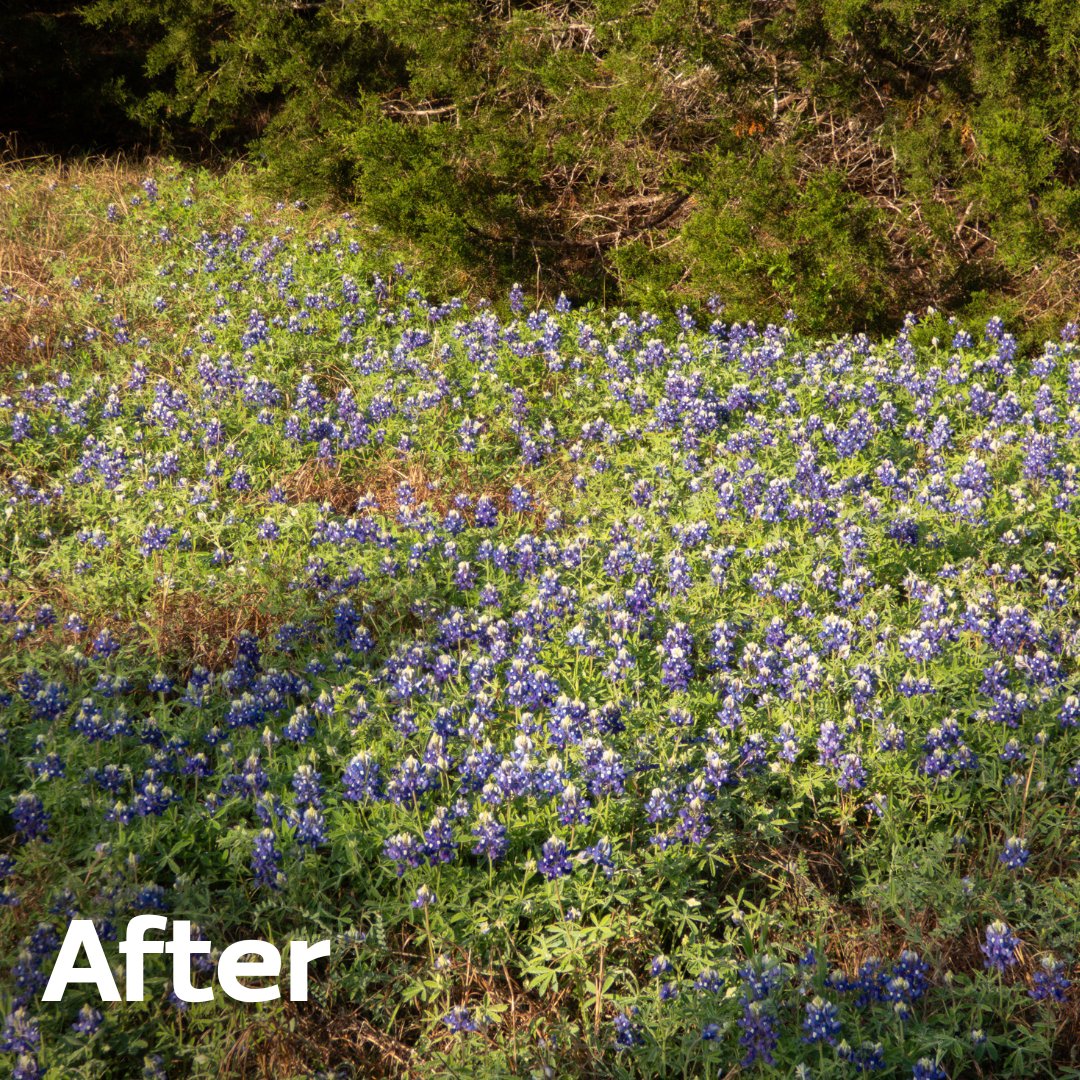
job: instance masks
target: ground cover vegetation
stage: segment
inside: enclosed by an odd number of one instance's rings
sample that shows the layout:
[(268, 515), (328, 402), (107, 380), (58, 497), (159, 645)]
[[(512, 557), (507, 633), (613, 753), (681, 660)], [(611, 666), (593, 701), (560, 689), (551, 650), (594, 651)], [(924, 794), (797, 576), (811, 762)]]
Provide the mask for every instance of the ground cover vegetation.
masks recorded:
[[(466, 303), (431, 292), (379, 231), (347, 212), (265, 201), (242, 171), (220, 177), (164, 162), (133, 168), (10, 168), (1, 177), (0, 438), (0, 824), (0, 1048), (17, 1076), (599, 1075), (1068, 1076), (1078, 1072), (1078, 650), (1080, 350), (1075, 322), (1027, 355), (1000, 318), (964, 325), (935, 311), (907, 317), (896, 336), (814, 338), (796, 311), (773, 325), (731, 320), (716, 302), (665, 317), (540, 301), (530, 289)], [(212, 986), (218, 946), (243, 938), (333, 940), (305, 1003), (180, 1002), (165, 957), (146, 957), (146, 1002), (105, 1004), (73, 987), (59, 1004), (39, 1000), (68, 920), (91, 917), (118, 973), (122, 928), (140, 912), (191, 920), (216, 951), (196, 964), (195, 982)]]

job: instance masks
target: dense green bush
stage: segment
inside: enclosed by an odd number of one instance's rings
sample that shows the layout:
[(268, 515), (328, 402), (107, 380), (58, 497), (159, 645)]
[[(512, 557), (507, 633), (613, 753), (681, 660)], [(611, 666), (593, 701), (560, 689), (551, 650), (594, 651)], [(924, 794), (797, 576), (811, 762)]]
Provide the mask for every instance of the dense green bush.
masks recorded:
[(1067, 314), (1080, 286), (1080, 53), (1080, 9), (1065, 0), (1034, 3), (946, 0), (649, 0), (569, 0), (563, 3), (465, 0), (92, 0), (82, 13), (97, 30), (143, 43), (144, 75), (125, 86), (133, 116), (160, 132), (194, 129), (211, 138), (246, 146), (303, 195), (331, 191), (354, 200), (378, 223), (425, 248), (432, 263), (483, 286), (548, 269), (547, 285), (609, 300), (615, 295), (671, 305), (720, 294), (732, 315), (797, 308), (814, 328), (890, 325), (906, 310), (932, 302), (948, 311), (996, 309), (1038, 325)]

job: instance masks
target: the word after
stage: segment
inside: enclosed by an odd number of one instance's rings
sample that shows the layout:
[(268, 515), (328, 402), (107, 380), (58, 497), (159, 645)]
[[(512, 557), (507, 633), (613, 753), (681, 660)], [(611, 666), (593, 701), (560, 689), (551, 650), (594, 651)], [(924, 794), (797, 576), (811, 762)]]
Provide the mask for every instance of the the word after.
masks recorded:
[[(171, 939), (147, 940), (146, 931), (167, 931), (169, 920), (163, 915), (146, 914), (132, 917), (118, 951), (127, 959), (124, 966), (125, 992), (122, 999), (93, 921), (75, 918), (69, 925), (43, 997), (44, 1001), (60, 1001), (70, 984), (96, 984), (101, 1001), (143, 1001), (144, 956), (151, 954), (171, 954), (173, 989), (180, 1001), (192, 1003), (214, 1000), (213, 986), (195, 987), (191, 980), (191, 957), (211, 952), (212, 942), (192, 939), (190, 920), (173, 920)], [(248, 938), (229, 945), (221, 953), (216, 966), (216, 978), (225, 995), (241, 1002), (263, 1002), (277, 999), (282, 995), (278, 984), (247, 986), (243, 979), (275, 980), (281, 975), (281, 953), (271, 942)], [(309, 945), (305, 940), (291, 940), (288, 945), (289, 967), (289, 999), (296, 1002), (308, 1000), (308, 966), (311, 961), (330, 956), (330, 940), (321, 940)], [(81, 954), (85, 954), (86, 966), (76, 966)]]

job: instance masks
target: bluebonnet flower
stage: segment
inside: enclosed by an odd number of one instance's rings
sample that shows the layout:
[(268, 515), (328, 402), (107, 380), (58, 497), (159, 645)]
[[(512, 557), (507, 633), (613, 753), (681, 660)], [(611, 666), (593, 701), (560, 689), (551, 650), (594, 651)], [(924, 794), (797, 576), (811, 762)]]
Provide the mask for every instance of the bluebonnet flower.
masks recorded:
[(1017, 962), (1017, 951), (1021, 943), (1019, 939), (1003, 920), (995, 920), (986, 927), (984, 941), (979, 945), (985, 957), (984, 966), (1002, 973)]
[(40, 1032), (37, 1020), (29, 1012), (25, 1006), (19, 1005), (6, 1016), (3, 1029), (0, 1033), (0, 1052), (20, 1054), (35, 1054), (40, 1046)]
[(72, 1025), (72, 1029), (78, 1033), (87, 1036), (94, 1034), (102, 1024), (104, 1019), (100, 1011), (88, 1004), (84, 1004), (81, 1009), (78, 1018)]
[(1059, 713), (1059, 722), (1062, 727), (1068, 728), (1080, 726), (1080, 698), (1075, 695), (1069, 695), (1063, 703)]
[(144, 556), (149, 556), (158, 551), (164, 550), (168, 545), (169, 541), (176, 531), (173, 527), (150, 524), (143, 532), (140, 543), (140, 550)]
[(555, 880), (568, 875), (573, 871), (566, 842), (561, 839), (553, 836), (542, 845), (541, 857), (538, 861), (537, 868), (544, 877), (549, 880)]
[(511, 489), (508, 498), (509, 505), (515, 512), (522, 513), (530, 511), (533, 506), (533, 502), (531, 494), (525, 489), (520, 486), (515, 484)]
[(744, 1000), (742, 1013), (737, 1022), (741, 1032), (739, 1042), (746, 1052), (741, 1062), (743, 1067), (747, 1068), (759, 1060), (770, 1066), (776, 1063), (772, 1055), (779, 1042), (779, 1034), (776, 1020), (771, 1004), (764, 1000)]
[(479, 527), (486, 528), (494, 527), (498, 521), (498, 510), (493, 500), (488, 495), (481, 495), (477, 500), (474, 513), (476, 523)]
[(661, 657), (661, 683), (670, 690), (683, 691), (687, 689), (693, 674), (691, 658), (693, 646), (693, 639), (687, 626), (682, 623), (676, 623), (666, 633), (663, 643), (658, 647)]
[(298, 806), (310, 806), (321, 809), (323, 791), (320, 774), (309, 764), (303, 763), (297, 767), (292, 780), (292, 787)]
[(107, 627), (96, 635), (90, 648), (96, 657), (107, 658), (117, 653), (120, 648), (120, 643)]
[(39, 796), (32, 792), (23, 792), (14, 798), (14, 805), (11, 812), (15, 833), (19, 843), (26, 844), (36, 840), (48, 841), (48, 825), (51, 815), (45, 809)]
[[(649, 822), (654, 823), (671, 816), (675, 810), (670, 791), (658, 788), (653, 788), (645, 805), (646, 815)], [(1077, 767), (1080, 769), (1080, 762)], [(1080, 780), (1077, 785), (1080, 786)]]
[(1007, 839), (1003, 850), (999, 856), (999, 860), (1009, 869), (1016, 870), (1022, 869), (1026, 864), (1030, 856), (1030, 851), (1021, 838), (1014, 836)]
[(452, 1033), (459, 1034), (479, 1031), (479, 1025), (468, 1008), (461, 1006), (455, 1006), (450, 1012), (443, 1016), (442, 1021)]
[(50, 752), (43, 759), (30, 761), (30, 767), (35, 777), (43, 780), (62, 778), (65, 774), (64, 764), (57, 754)]
[(613, 850), (610, 842), (605, 839), (600, 839), (594, 846), (584, 849), (581, 853), (581, 857), (591, 862), (602, 871), (605, 877), (610, 880), (614, 872)]
[(615, 1037), (616, 1048), (623, 1050), (631, 1049), (642, 1042), (640, 1027), (629, 1014), (623, 1013), (615, 1017), (614, 1021)]
[(456, 856), (457, 845), (454, 839), (448, 811), (443, 807), (438, 807), (428, 827), (424, 832), (422, 849), (423, 853), (433, 865), (452, 861)]
[(423, 884), (417, 889), (416, 896), (410, 905), (415, 909), (425, 909), (434, 905), (437, 901), (436, 893), (425, 884)]
[(845, 791), (862, 789), (866, 785), (867, 774), (860, 757), (855, 754), (848, 753), (840, 756), (838, 763), (841, 771), (837, 781), (838, 789)]
[(169, 907), (168, 897), (164, 888), (159, 885), (147, 885), (139, 889), (132, 898), (132, 907), (138, 911), (167, 911)]
[(784, 721), (772, 741), (779, 747), (778, 756), (781, 760), (794, 764), (798, 754), (798, 740), (794, 729), (790, 722)]
[(929, 987), (929, 965), (912, 950), (903, 950), (892, 969), (892, 978), (886, 992), (886, 999), (896, 1000), (901, 999), (910, 1002), (920, 999)]
[(472, 850), (473, 854), (487, 858), (492, 864), (503, 860), (509, 847), (506, 827), (495, 819), (489, 811), (481, 811), (476, 825), (472, 830), (472, 835), (476, 837), (477, 841)]
[(606, 794), (619, 794), (623, 793), (626, 771), (619, 756), (612, 748), (596, 748), (600, 753), (591, 753), (586, 745), (586, 761), (585, 770), (589, 778), (590, 792), (596, 797)]
[(278, 849), (273, 831), (269, 828), (265, 828), (256, 836), (252, 851), (251, 870), (257, 885), (275, 889), (282, 887), (285, 883), (285, 874), (280, 870), (281, 855)]
[(421, 865), (424, 859), (422, 843), (414, 835), (407, 833), (399, 833), (387, 838), (383, 846), (383, 854), (389, 859), (395, 862), (397, 875), (401, 877), (407, 868), (415, 868)]
[[(16, 865), (14, 859), (7, 855), (0, 854), (0, 884), (9, 880), (14, 874)], [(0, 888), (0, 907), (9, 906), (15, 906), (20, 902), (16, 893), (6, 888)]]
[(668, 957), (662, 954), (653, 958), (650, 967), (650, 975), (654, 978), (659, 978), (673, 970), (673, 967)]
[(300, 845), (315, 848), (325, 845), (328, 841), (325, 829), (325, 822), (322, 812), (314, 806), (309, 804), (300, 816), (296, 828), (296, 840)]
[(840, 767), (839, 752), (843, 744), (843, 736), (837, 724), (832, 721), (823, 721), (817, 745), (819, 756), (818, 760), (819, 764)]
[(359, 802), (364, 801), (376, 801), (383, 796), (383, 787), (379, 764), (368, 751), (361, 751), (350, 762), (344, 771), (342, 778), (343, 795), (347, 800)]
[(924, 1057), (915, 1062), (912, 1068), (912, 1080), (948, 1080), (948, 1074), (938, 1062), (931, 1058)]
[(846, 1041), (842, 1041), (837, 1048), (838, 1057), (852, 1065), (857, 1073), (881, 1071), (885, 1066), (885, 1059), (884, 1048), (882, 1044), (865, 1040), (856, 1047), (850, 1046)]
[(38, 1080), (45, 1076), (45, 1071), (34, 1056), (30, 1054), (19, 1054), (16, 1058), (11, 1075), (12, 1080)]
[(1065, 966), (1050, 956), (1043, 956), (1032, 976), (1032, 986), (1028, 992), (1030, 997), (1037, 1001), (1051, 999), (1057, 1002), (1063, 1002), (1071, 982), (1065, 975)]
[(567, 827), (587, 825), (591, 819), (591, 806), (588, 799), (582, 795), (574, 784), (566, 784), (559, 795), (558, 804), (558, 817), (561, 824)]
[(313, 735), (315, 730), (308, 708), (303, 705), (299, 705), (285, 726), (282, 733), (285, 738), (292, 742), (300, 744), (305, 743)]
[(816, 995), (806, 1004), (806, 1012), (803, 1022), (804, 1041), (810, 1043), (825, 1042), (832, 1046), (836, 1046), (841, 1030), (838, 1006)]
[(17, 444), (29, 438), (31, 434), (31, 422), (29, 417), (23, 410), (15, 413), (11, 423), (10, 440), (11, 444)]
[(147, 690), (151, 693), (160, 693), (167, 694), (171, 692), (173, 688), (173, 682), (163, 672), (158, 672), (147, 682)]

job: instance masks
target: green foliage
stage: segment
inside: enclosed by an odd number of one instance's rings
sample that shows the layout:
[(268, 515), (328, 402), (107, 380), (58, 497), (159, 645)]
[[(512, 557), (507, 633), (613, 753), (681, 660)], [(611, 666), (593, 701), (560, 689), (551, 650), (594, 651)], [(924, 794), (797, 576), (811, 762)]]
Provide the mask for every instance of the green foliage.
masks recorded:
[[(271, 169), (271, 181), (306, 195), (332, 193), (357, 205), (398, 240), (422, 244), (450, 282), (489, 289), (549, 267), (552, 289), (571, 288), (583, 299), (635, 298), (671, 308), (719, 293), (733, 314), (754, 315), (794, 302), (815, 329), (895, 326), (903, 312), (931, 305), (969, 314), (994, 306), (1025, 319), (1036, 343), (1050, 323), (1070, 314), (1080, 280), (1080, 55), (1080, 14), (1065, 0), (1026, 5), (952, 0), (821, 0), (782, 3), (590, 0), (567, 5), (464, 0), (88, 0), (85, 54), (109, 56), (123, 43), (125, 62), (80, 67), (81, 98), (121, 95), (143, 128), (176, 145), (242, 146)], [(23, 35), (32, 58), (53, 39)]]
[(889, 310), (891, 297), (887, 247), (882, 236), (882, 215), (865, 198), (845, 188), (841, 173), (826, 169), (801, 183), (796, 179), (790, 154), (767, 153), (750, 162), (731, 152), (711, 162), (700, 207), (684, 226), (682, 252), (697, 280), (726, 283), (721, 295), (740, 309), (761, 314), (792, 306), (811, 314), (814, 325), (835, 325), (855, 311), (859, 326), (879, 324)]

